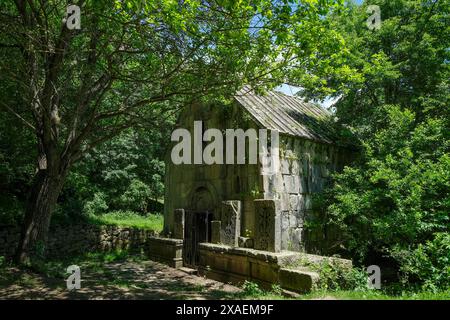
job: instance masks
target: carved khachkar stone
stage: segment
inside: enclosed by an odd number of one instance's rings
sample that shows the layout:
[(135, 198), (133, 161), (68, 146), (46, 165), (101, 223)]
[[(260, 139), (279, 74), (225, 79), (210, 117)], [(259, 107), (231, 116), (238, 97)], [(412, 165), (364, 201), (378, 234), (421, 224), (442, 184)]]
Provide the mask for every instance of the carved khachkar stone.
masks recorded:
[(274, 252), (279, 252), (281, 249), (281, 219), (280, 204), (279, 200), (254, 200), (255, 208), (255, 235), (254, 248), (258, 250), (262, 250)]
[(233, 246), (238, 246), (238, 239), (240, 235), (241, 221), (241, 201), (235, 200), (228, 201), (222, 201), (221, 220), (221, 225), (220, 242), (223, 244)]
[(212, 220), (214, 221), (211, 221), (211, 243), (216, 244), (220, 243), (221, 242), (220, 238), (221, 226), (221, 221), (216, 220)]
[(173, 237), (177, 239), (184, 239), (184, 235), (185, 215), (185, 210), (183, 209), (175, 209), (174, 212), (174, 232)]

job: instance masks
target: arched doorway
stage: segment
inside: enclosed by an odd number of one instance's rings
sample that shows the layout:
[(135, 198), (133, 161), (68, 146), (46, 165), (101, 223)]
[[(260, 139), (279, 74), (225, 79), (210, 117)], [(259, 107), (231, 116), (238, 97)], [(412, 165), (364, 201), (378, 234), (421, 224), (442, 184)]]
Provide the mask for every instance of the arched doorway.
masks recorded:
[(206, 187), (200, 187), (195, 190), (195, 191), (192, 196), (191, 201), (191, 206), (192, 210), (197, 211), (211, 211), (212, 213), (215, 204), (214, 203), (213, 195), (211, 193)]
[(191, 196), (190, 210), (185, 210), (185, 224), (183, 248), (183, 259), (184, 265), (191, 267), (197, 266), (199, 261), (199, 249), (198, 247), (199, 243), (207, 242), (211, 242), (211, 222), (213, 219), (214, 210), (216, 203), (215, 195), (205, 186), (200, 186), (195, 189)]

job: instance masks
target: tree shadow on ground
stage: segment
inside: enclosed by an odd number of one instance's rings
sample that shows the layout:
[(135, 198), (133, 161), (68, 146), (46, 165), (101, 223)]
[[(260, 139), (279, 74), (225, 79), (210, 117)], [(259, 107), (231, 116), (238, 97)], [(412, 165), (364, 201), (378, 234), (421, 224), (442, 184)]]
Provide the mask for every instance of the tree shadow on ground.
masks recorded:
[(129, 299), (161, 299), (165, 300), (176, 299), (229, 299), (235, 297), (241, 290), (236, 287), (183, 272), (152, 261), (126, 261), (103, 264), (101, 268), (81, 265), (81, 289), (68, 291), (65, 278), (51, 277), (16, 268), (5, 268), (0, 277), (0, 299)]

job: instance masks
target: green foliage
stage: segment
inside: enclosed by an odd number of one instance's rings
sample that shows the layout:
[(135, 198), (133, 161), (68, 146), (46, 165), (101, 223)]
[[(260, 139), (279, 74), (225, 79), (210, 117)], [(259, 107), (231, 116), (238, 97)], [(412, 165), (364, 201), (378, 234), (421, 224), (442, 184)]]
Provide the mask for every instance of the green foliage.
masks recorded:
[(336, 290), (340, 289), (343, 285), (344, 276), (347, 270), (344, 270), (333, 264), (327, 263), (323, 263), (319, 265), (313, 266), (311, 268), (319, 273), (319, 281), (315, 290)]
[(93, 199), (89, 201), (87, 201), (84, 207), (84, 212), (89, 215), (96, 215), (104, 213), (108, 210), (108, 206), (106, 202), (106, 195), (102, 192), (97, 192), (96, 194), (95, 192)]
[[(337, 122), (351, 132), (359, 148), (359, 157), (341, 173), (334, 176), (334, 184), (321, 198), (322, 223), (337, 229), (342, 238), (341, 247), (357, 262), (362, 264), (382, 259), (401, 272), (409, 275), (409, 284), (416, 282), (430, 288), (445, 288), (448, 284), (439, 277), (433, 268), (442, 267), (448, 256), (443, 250), (434, 249), (445, 245), (441, 234), (450, 233), (450, 138), (450, 111), (449, 68), (450, 54), (449, 1), (403, 0), (380, 0), (369, 2), (380, 6), (382, 15), (382, 28), (378, 31), (370, 31), (365, 25), (367, 1), (361, 6), (349, 5), (347, 10), (336, 16), (336, 27), (343, 31), (343, 35), (349, 45), (349, 63), (361, 74), (363, 81), (347, 81), (350, 91), (336, 89), (336, 96), (340, 96), (336, 109)], [(339, 82), (339, 75), (330, 75), (326, 83)], [(312, 87), (308, 92), (313, 96), (320, 96)]]
[(254, 297), (260, 296), (264, 294), (264, 290), (260, 289), (258, 284), (250, 281), (248, 281), (247, 280), (242, 284), (243, 294), (247, 296)]
[[(346, 240), (346, 248), (362, 260), (372, 251), (395, 258), (401, 257), (396, 252), (413, 249), (418, 245), (430, 239), (438, 232), (450, 232), (450, 223), (448, 213), (450, 209), (450, 157), (448, 153), (448, 141), (445, 136), (447, 129), (442, 120), (430, 119), (418, 125), (414, 124), (414, 114), (409, 110), (402, 111), (397, 107), (391, 106), (385, 109), (385, 126), (376, 133), (374, 139), (365, 141), (363, 148), (363, 157), (357, 167), (346, 168), (343, 173), (336, 176), (334, 187), (327, 195), (328, 199), (327, 215), (328, 223), (338, 227)], [(400, 259), (400, 265), (406, 263), (405, 259)]]
[(368, 276), (366, 269), (351, 267), (334, 260), (325, 259), (321, 261), (315, 261), (313, 262), (305, 257), (302, 257), (290, 267), (297, 268), (299, 267), (306, 268), (319, 274), (319, 279), (312, 291), (325, 291), (329, 292), (341, 290), (346, 290), (365, 291), (369, 289), (367, 280)]
[[(18, 125), (13, 125), (15, 119), (13, 115), (3, 112), (0, 102), (0, 201), (0, 224), (17, 224), (22, 221), (23, 211), (28, 188), (34, 171), (33, 163), (35, 154), (33, 147), (33, 137), (22, 124)], [(0, 91), (3, 101), (8, 101), (11, 97), (9, 85), (0, 80)]]
[(19, 200), (16, 195), (9, 194), (0, 194), (0, 224), (7, 225), (13, 225), (21, 223), (23, 215), (24, 203)]
[(282, 295), (283, 291), (280, 285), (278, 284), (272, 284), (271, 289), (271, 293), (272, 293), (276, 295)]
[(80, 209), (89, 214), (103, 213), (107, 210), (120, 210), (140, 212), (144, 214), (148, 211), (162, 211), (161, 205), (157, 205), (163, 196), (164, 190), (163, 178), (165, 169), (163, 160), (165, 149), (170, 141), (170, 131), (172, 120), (165, 122), (164, 130), (151, 130), (147, 131), (131, 129), (114, 138), (110, 141), (92, 151), (83, 161), (79, 163), (69, 175), (61, 197), (62, 211), (70, 212), (74, 215), (80, 214)]
[(422, 285), (421, 289), (426, 291), (437, 292), (441, 289), (450, 288), (450, 233), (435, 233), (433, 239), (423, 244), (419, 244), (415, 250), (405, 250), (400, 247), (393, 250), (393, 256), (401, 262), (401, 271), (406, 280), (410, 278), (418, 279)]
[(147, 202), (151, 195), (151, 191), (149, 187), (144, 183), (139, 180), (135, 179), (131, 181), (131, 182), (128, 188), (120, 198), (121, 205), (134, 211), (143, 212), (147, 212)]
[(331, 297), (335, 299), (342, 300), (449, 300), (450, 296), (450, 291), (444, 291), (436, 293), (425, 292), (404, 292), (400, 294), (393, 294), (387, 293), (381, 290), (368, 290), (364, 291), (342, 290), (330, 292), (326, 291), (317, 291), (307, 295), (302, 296), (301, 298), (306, 300), (311, 299), (326, 299)]

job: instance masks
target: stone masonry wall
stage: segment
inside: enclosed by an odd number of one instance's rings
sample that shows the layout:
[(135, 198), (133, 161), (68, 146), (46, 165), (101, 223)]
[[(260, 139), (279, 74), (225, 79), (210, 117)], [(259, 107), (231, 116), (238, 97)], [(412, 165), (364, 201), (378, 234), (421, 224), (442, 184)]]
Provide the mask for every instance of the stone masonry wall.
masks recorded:
[(275, 228), (280, 228), (281, 240), (281, 250), (304, 251), (312, 253), (324, 251), (335, 242), (338, 236), (333, 230), (317, 229), (313, 231), (304, 229), (305, 223), (314, 223), (317, 217), (313, 209), (313, 196), (322, 191), (329, 180), (332, 172), (340, 171), (349, 160), (351, 156), (348, 152), (338, 147), (282, 135), (280, 139), (280, 169), (276, 175), (263, 177), (264, 199), (280, 200), (280, 213), (279, 224)]
[[(87, 252), (109, 251), (121, 249), (134, 250), (139, 250), (146, 247), (149, 237), (155, 236), (156, 232), (152, 231), (126, 227), (93, 225), (89, 224), (73, 224), (75, 225), (52, 226), (49, 235), (47, 251), (48, 256), (54, 257)], [(0, 256), (4, 256), (8, 258), (13, 256), (17, 247), (20, 235), (20, 229), (18, 226), (4, 225), (0, 225)]]

